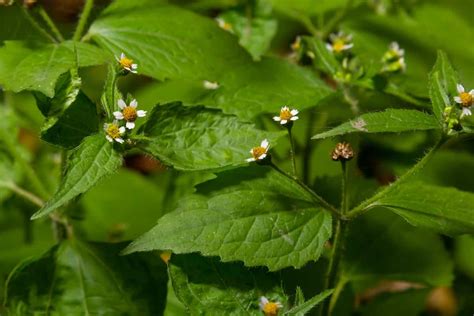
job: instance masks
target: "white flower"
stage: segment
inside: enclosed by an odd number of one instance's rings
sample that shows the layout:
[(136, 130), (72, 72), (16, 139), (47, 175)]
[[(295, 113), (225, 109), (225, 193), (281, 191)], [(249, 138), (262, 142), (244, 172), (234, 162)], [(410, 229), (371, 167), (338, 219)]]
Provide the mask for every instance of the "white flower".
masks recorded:
[(219, 84), (217, 82), (213, 82), (206, 80), (204, 80), (203, 83), (203, 87), (206, 89), (211, 90), (215, 90), (219, 88)]
[(332, 52), (336, 53), (340, 53), (347, 50), (351, 49), (353, 46), (352, 40), (352, 36), (351, 34), (347, 35), (341, 31), (339, 32), (330, 34), (329, 38), (330, 42), (326, 44), (327, 49)]
[(245, 160), (248, 162), (251, 162), (259, 160), (262, 160), (266, 158), (269, 147), (269, 143), (267, 139), (264, 139), (261, 143), (261, 145), (253, 148), (250, 151), (250, 155), (251, 153), (252, 157)]
[(291, 121), (295, 121), (299, 119), (300, 118), (296, 115), (300, 112), (298, 110), (294, 109), (290, 110), (289, 107), (285, 106), (283, 107), (282, 107), (280, 111), (280, 115), (278, 116), (273, 117), (273, 120), (279, 122), (280, 122), (281, 125), (284, 125)]
[(459, 95), (454, 97), (455, 102), (459, 104), (463, 107), (469, 107), (473, 105), (474, 101), (474, 89), (470, 90), (470, 92), (465, 92), (465, 89), (463, 85), (459, 84), (457, 84), (457, 91)]
[(273, 302), (269, 301), (266, 297), (262, 296), (260, 299), (259, 306), (266, 316), (274, 316), (278, 315), (278, 310), (282, 308), (284, 306), (279, 302)]
[(218, 26), (224, 30), (228, 31), (229, 32), (233, 33), (233, 28), (231, 24), (227, 22), (223, 19), (219, 17), (215, 19), (218, 24)]
[(133, 73), (137, 73), (138, 64), (134, 63), (133, 64), (133, 60), (126, 57), (127, 56), (123, 53), (121, 53), (120, 57), (116, 57), (117, 60), (122, 68), (128, 71)]
[(399, 42), (392, 42), (389, 46), (389, 51), (393, 53), (395, 55), (400, 58), (403, 57), (405, 52), (404, 49), (401, 49), (398, 43)]
[(111, 123), (105, 123), (104, 126), (104, 130), (106, 133), (106, 139), (110, 142), (111, 142), (115, 141), (119, 143), (123, 143), (124, 139), (122, 137), (126, 130), (123, 126), (119, 127), (118, 123), (119, 122), (115, 121)]
[(129, 104), (128, 107), (124, 100), (120, 99), (119, 101), (118, 99), (118, 105), (121, 110), (122, 111), (117, 111), (113, 112), (114, 117), (118, 120), (125, 120), (126, 122), (126, 127), (129, 129), (133, 129), (135, 126), (135, 120), (139, 117), (145, 117), (146, 115), (146, 111), (142, 110), (137, 110), (137, 102), (135, 99), (130, 102), (130, 106)]

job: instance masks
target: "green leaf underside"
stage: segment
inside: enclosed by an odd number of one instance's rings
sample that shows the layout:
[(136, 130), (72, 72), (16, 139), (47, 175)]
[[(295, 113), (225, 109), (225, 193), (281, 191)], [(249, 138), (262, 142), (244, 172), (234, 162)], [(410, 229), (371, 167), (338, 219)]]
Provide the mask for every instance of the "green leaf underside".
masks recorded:
[(155, 107), (149, 115), (147, 121), (141, 130), (150, 140), (145, 142), (143, 149), (157, 157), (163, 162), (181, 170), (200, 170), (220, 168), (248, 164), (245, 160), (251, 156), (249, 152), (252, 147), (259, 146), (263, 139), (268, 139), (272, 147), (278, 138), (284, 135), (284, 132), (268, 132), (256, 129), (253, 124), (242, 123), (234, 116), (224, 114), (217, 110), (200, 107), (186, 107), (177, 102)]
[(258, 305), (261, 295), (272, 301), (278, 301), (287, 307), (287, 298), (283, 292), (278, 277), (274, 274), (269, 273), (263, 268), (256, 268), (248, 269), (240, 263), (221, 263), (217, 257), (203, 257), (196, 254), (188, 255), (172, 255), (169, 265), (169, 273), (176, 295), (185, 306), (190, 315), (253, 315), (258, 316), (263, 314)]
[(348, 122), (342, 124), (328, 131), (313, 136), (312, 139), (321, 139), (355, 132), (372, 133), (395, 132), (401, 132), (421, 130), (439, 129), (440, 126), (435, 117), (431, 115), (415, 110), (395, 109), (388, 109), (382, 112), (366, 113)]
[(160, 315), (164, 308), (167, 280), (165, 266), (156, 256), (141, 256), (122, 257), (118, 255), (121, 244), (83, 244), (76, 240), (69, 240), (61, 243), (37, 259), (31, 259), (19, 265), (11, 274), (7, 284), (7, 292), (6, 305), (14, 315), (151, 315)]
[(353, 287), (357, 292), (361, 292), (378, 284), (381, 279), (397, 281), (401, 280), (424, 284), (430, 286), (449, 286), (454, 279), (453, 264), (447, 251), (440, 237), (434, 233), (412, 227), (401, 218), (396, 215), (381, 208), (377, 208), (354, 221), (350, 226), (348, 238), (350, 242), (346, 248), (342, 263), (343, 277), (351, 281)]
[(313, 297), (307, 301), (299, 305), (294, 307), (285, 314), (285, 315), (296, 316), (301, 316), (305, 315), (315, 307), (327, 298), (332, 294), (334, 290), (330, 289), (332, 290), (326, 290), (319, 294)]
[(89, 44), (83, 43), (64, 42), (60, 44), (55, 44), (45, 45), (38, 47), (28, 47), (25, 43), (17, 41), (6, 41), (0, 49), (0, 83), (5, 90), (10, 90), (14, 92), (19, 92), (23, 90), (39, 91), (49, 97), (53, 97), (56, 82), (60, 75), (68, 71), (76, 66), (76, 58), (75, 49), (77, 52), (77, 66), (82, 67), (104, 64), (108, 57), (103, 50)]
[(474, 201), (474, 194), (451, 188), (429, 185), (419, 182), (413, 182), (398, 187), (382, 198), (374, 203), (373, 206), (384, 206), (406, 219), (411, 225), (427, 228), (447, 235), (470, 234), (474, 234), (474, 213), (473, 209)]
[(217, 179), (198, 185), (196, 193), (182, 200), (174, 211), (160, 218), (157, 225), (150, 231), (132, 243), (125, 251), (127, 253), (160, 249), (169, 249), (176, 253), (200, 252), (205, 255), (217, 255), (224, 261), (242, 261), (248, 266), (264, 265), (273, 271), (289, 266), (300, 267), (309, 261), (318, 259), (322, 252), (324, 244), (331, 235), (331, 215), (313, 203), (310, 196), (292, 181), (271, 169), (257, 166), (226, 171), (218, 175)]
[(113, 173), (118, 170), (122, 163), (121, 155), (114, 150), (112, 145), (108, 142), (103, 134), (99, 133), (84, 139), (83, 143), (72, 151), (68, 160), (66, 170), (58, 190), (45, 206), (32, 216), (33, 220), (44, 216), (62, 206), (81, 194), (87, 191), (103, 178)]
[(211, 91), (203, 104), (223, 109), (227, 113), (235, 114), (244, 119), (250, 119), (263, 112), (277, 112), (281, 106), (288, 104), (297, 105), (300, 110), (317, 104), (320, 100), (332, 92), (317, 76), (310, 71), (284, 61), (273, 58), (263, 58), (261, 62), (254, 62), (247, 52), (238, 44), (235, 36), (219, 28), (216, 21), (173, 6), (160, 4), (153, 1), (143, 1), (143, 5), (132, 11), (126, 11), (127, 2), (122, 0), (111, 5), (98, 20), (92, 24), (89, 34), (98, 44), (117, 55), (122, 51), (138, 62), (138, 72), (160, 80), (169, 79), (186, 79), (201, 84), (205, 80), (219, 83), (219, 89)]
[(457, 74), (451, 64), (446, 54), (442, 51), (438, 51), (438, 57), (429, 77), (429, 89), (430, 97), (432, 102), (433, 112), (440, 122), (444, 121), (443, 113), (445, 108), (453, 103), (452, 99), (457, 93), (456, 85), (460, 82)]

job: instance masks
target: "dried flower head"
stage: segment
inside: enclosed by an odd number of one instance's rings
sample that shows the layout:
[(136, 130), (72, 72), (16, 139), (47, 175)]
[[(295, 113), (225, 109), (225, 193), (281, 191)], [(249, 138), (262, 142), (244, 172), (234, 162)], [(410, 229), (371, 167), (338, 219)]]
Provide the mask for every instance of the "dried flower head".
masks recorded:
[(342, 142), (337, 144), (331, 155), (333, 161), (347, 161), (352, 159), (354, 155), (353, 149), (352, 148), (350, 144), (345, 142)]
[(284, 306), (279, 302), (273, 302), (269, 301), (267, 297), (262, 296), (260, 299), (259, 306), (265, 315), (266, 316), (277, 316), (278, 314), (279, 309), (280, 309)]

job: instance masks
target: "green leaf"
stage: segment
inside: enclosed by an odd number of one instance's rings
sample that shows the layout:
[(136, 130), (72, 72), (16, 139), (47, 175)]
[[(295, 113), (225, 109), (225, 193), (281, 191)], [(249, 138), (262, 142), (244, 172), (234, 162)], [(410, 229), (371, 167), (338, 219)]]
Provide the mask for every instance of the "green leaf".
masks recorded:
[[(300, 110), (316, 105), (323, 98), (331, 93), (331, 89), (314, 73), (306, 69), (275, 58), (263, 58), (261, 62), (254, 62), (246, 51), (239, 46), (234, 36), (219, 28), (216, 21), (173, 6), (160, 4), (150, 0), (144, 1), (132, 10), (126, 10), (128, 1), (120, 0), (114, 2), (91, 27), (88, 35), (101, 46), (116, 55), (123, 51), (128, 56), (138, 63), (138, 72), (160, 80), (169, 79), (184, 80), (202, 85), (204, 80), (218, 83), (219, 88), (215, 90), (206, 90), (202, 86), (203, 92), (209, 92), (200, 104), (220, 108), (226, 113), (235, 114), (244, 119), (251, 119), (263, 112), (277, 112), (282, 105), (293, 104)], [(181, 100), (178, 93), (176, 100)]]
[(438, 51), (438, 57), (429, 77), (429, 91), (432, 104), (433, 112), (440, 122), (444, 123), (444, 118), (443, 114), (445, 107), (451, 104), (451, 100), (453, 96), (457, 95), (456, 85), (460, 83), (458, 76), (451, 64), (446, 54), (442, 51)]
[(457, 269), (467, 276), (472, 280), (474, 280), (474, 236), (470, 235), (464, 235), (456, 238), (455, 241), (454, 256)]
[(45, 216), (88, 190), (105, 177), (116, 172), (123, 162), (120, 154), (114, 150), (112, 144), (108, 142), (103, 134), (100, 133), (95, 135), (85, 138), (82, 144), (71, 152), (67, 162), (67, 166), (60, 185), (53, 197), (47, 202), (45, 206), (32, 216), (32, 220)]
[(186, 307), (187, 311), (191, 315), (262, 315), (259, 305), (260, 296), (264, 296), (273, 301), (279, 301), (286, 308), (288, 303), (277, 276), (269, 273), (263, 268), (248, 269), (240, 263), (222, 263), (216, 258), (203, 257), (196, 254), (188, 255), (172, 255), (169, 265), (169, 273), (176, 295)]
[(176, 253), (200, 252), (205, 255), (218, 255), (224, 261), (242, 261), (248, 266), (265, 265), (272, 271), (291, 266), (300, 267), (309, 261), (318, 259), (322, 252), (325, 243), (331, 235), (331, 215), (313, 202), (311, 196), (294, 182), (273, 170), (260, 166), (255, 167), (241, 168), (220, 173), (217, 178), (198, 186), (196, 193), (181, 200), (177, 209), (159, 219), (157, 225), (150, 231), (135, 241), (126, 249), (126, 253), (159, 249), (169, 249)]
[(316, 56), (314, 62), (317, 68), (322, 70), (334, 76), (340, 68), (340, 65), (333, 54), (326, 48), (326, 45), (320, 38), (314, 37), (305, 36), (301, 39), (306, 42), (309, 50), (313, 52)]
[(403, 220), (395, 215), (378, 208), (353, 221), (349, 226), (348, 243), (342, 261), (342, 278), (351, 282), (354, 289), (360, 292), (377, 285), (382, 280), (407, 281), (425, 284), (431, 286), (450, 286), (453, 280), (453, 263), (439, 236), (433, 233), (412, 227)]
[(310, 312), (313, 308), (319, 304), (332, 294), (334, 290), (330, 289), (332, 290), (326, 290), (319, 294), (313, 297), (307, 301), (292, 308), (292, 309), (285, 313), (285, 315), (303, 316)]
[(268, 132), (259, 130), (252, 124), (240, 122), (236, 117), (223, 114), (219, 111), (202, 107), (186, 107), (177, 102), (160, 106), (156, 106), (149, 115), (141, 131), (147, 139), (142, 148), (158, 158), (165, 163), (171, 165), (180, 170), (201, 170), (237, 166), (246, 164), (246, 158), (250, 157), (249, 150), (258, 145), (264, 139), (268, 139), (271, 145), (285, 132)]
[(408, 316), (416, 316), (423, 315), (426, 309), (427, 301), (429, 297), (431, 289), (423, 289), (419, 290), (409, 290), (398, 293), (394, 293), (380, 294), (371, 302), (361, 308), (360, 315), (365, 316), (397, 316), (401, 315)]
[(411, 225), (423, 227), (448, 235), (467, 234), (474, 234), (474, 213), (472, 207), (474, 200), (474, 194), (451, 188), (429, 185), (419, 182), (413, 182), (398, 186), (388, 194), (372, 204), (371, 206), (384, 206), (406, 219)]
[(118, 256), (122, 244), (86, 244), (74, 239), (62, 242), (37, 259), (31, 259), (19, 265), (10, 275), (7, 285), (6, 307), (15, 315), (36, 315), (40, 314), (69, 315), (160, 315), (163, 311), (166, 298), (166, 288), (167, 280), (165, 266), (156, 255), (136, 255), (128, 257)]
[(0, 83), (4, 90), (10, 90), (14, 92), (18, 92), (24, 90), (38, 91), (44, 94), (48, 97), (53, 97), (57, 79), (63, 74), (76, 66), (83, 67), (102, 64), (107, 60), (108, 56), (100, 49), (89, 44), (83, 43), (64, 42), (60, 44), (54, 44), (38, 46), (28, 46), (26, 43), (14, 41), (6, 41), (0, 49)]
[(356, 132), (372, 133), (395, 132), (400, 132), (420, 130), (424, 130), (439, 129), (440, 127), (435, 117), (431, 115), (415, 110), (395, 109), (388, 109), (382, 112), (367, 113), (360, 116), (349, 122), (344, 123), (328, 131), (314, 135), (311, 139), (321, 139)]

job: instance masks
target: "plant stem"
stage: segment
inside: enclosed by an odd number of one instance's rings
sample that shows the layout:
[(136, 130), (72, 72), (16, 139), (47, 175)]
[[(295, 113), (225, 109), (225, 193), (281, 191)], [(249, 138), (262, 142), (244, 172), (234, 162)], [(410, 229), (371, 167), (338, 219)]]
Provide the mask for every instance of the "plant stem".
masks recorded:
[(341, 213), (346, 214), (348, 210), (349, 206), (348, 187), (348, 172), (347, 163), (345, 160), (341, 160), (342, 178), (342, 183), (341, 187), (342, 191), (341, 202)]
[(328, 36), (346, 15), (347, 13), (352, 7), (354, 0), (347, 0), (346, 4), (342, 10), (341, 10), (335, 15), (333, 17), (326, 25), (326, 26), (322, 31), (322, 36), (320, 37), (324, 38)]
[(295, 153), (295, 149), (293, 136), (291, 130), (292, 132), (292, 127), (291, 124), (288, 128), (288, 133), (290, 144), (290, 153), (292, 164), (292, 169), (293, 175), (296, 179), (297, 177), (296, 160)]
[(376, 206), (376, 202), (392, 191), (397, 188), (424, 167), (428, 161), (432, 158), (435, 153), (443, 144), (445, 139), (441, 138), (427, 153), (423, 158), (404, 174), (396, 181), (390, 185), (386, 187), (347, 213), (347, 218), (352, 219), (364, 213), (374, 206)]
[(94, 0), (86, 0), (84, 6), (82, 13), (73, 36), (73, 40), (75, 41), (79, 41), (85, 28), (88, 18), (92, 10), (94, 4)]
[(39, 207), (41, 207), (44, 205), (44, 201), (40, 198), (34, 194), (20, 187), (14, 183), (5, 181), (0, 181), (0, 187), (2, 187), (10, 190), (14, 192), (21, 197)]
[(40, 32), (43, 36), (47, 38), (54, 43), (57, 43), (57, 40), (46, 31), (30, 14), (30, 11), (24, 7), (22, 6), (21, 5), (22, 11), (27, 19), (32, 25), (32, 26)]
[(43, 19), (55, 36), (57, 40), (61, 42), (64, 41), (64, 38), (57, 27), (48, 14), (42, 6), (39, 6), (38, 10), (39, 14)]

